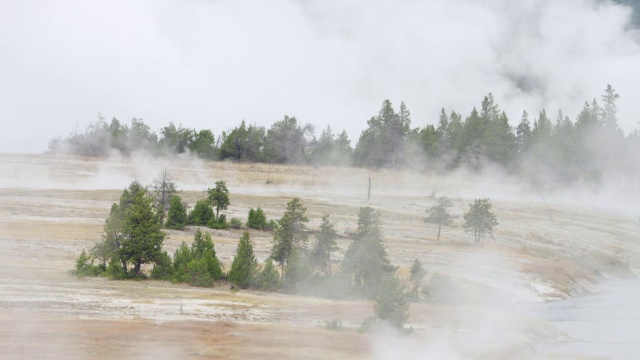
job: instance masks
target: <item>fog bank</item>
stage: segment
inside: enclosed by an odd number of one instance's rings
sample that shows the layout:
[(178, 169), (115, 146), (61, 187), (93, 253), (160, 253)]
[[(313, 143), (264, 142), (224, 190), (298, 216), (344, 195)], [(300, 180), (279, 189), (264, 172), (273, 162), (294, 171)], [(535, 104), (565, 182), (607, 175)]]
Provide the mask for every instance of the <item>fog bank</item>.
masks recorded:
[(43, 152), (51, 136), (64, 135), (77, 124), (81, 130), (100, 113), (126, 120), (141, 116), (155, 131), (171, 121), (198, 128), (209, 128), (217, 134), (243, 119), (266, 127), (287, 113), (322, 128), (328, 123), (335, 129), (345, 128), (355, 140), (383, 99), (404, 100), (412, 111), (414, 127), (436, 122), (440, 107), (465, 113), (491, 91), (515, 124), (523, 109), (535, 114), (544, 106), (551, 115), (561, 107), (566, 114), (577, 114), (584, 100), (600, 93), (604, 84), (611, 83), (622, 96), (619, 103), (621, 127), (627, 132), (636, 127), (640, 106), (635, 100), (636, 85), (640, 80), (638, 30), (631, 25), (632, 9), (609, 1), (582, 0), (474, 1), (466, 0), (418, 2), (407, 0), (393, 2), (352, 0), (339, 2), (280, 0), (268, 4), (258, 1), (116, 1), (102, 4), (71, 1), (30, 1), (4, 3), (0, 12), (0, 38), (8, 55), (0, 60), (0, 97), (3, 101), (0, 118), (10, 128), (0, 136), (0, 152)]

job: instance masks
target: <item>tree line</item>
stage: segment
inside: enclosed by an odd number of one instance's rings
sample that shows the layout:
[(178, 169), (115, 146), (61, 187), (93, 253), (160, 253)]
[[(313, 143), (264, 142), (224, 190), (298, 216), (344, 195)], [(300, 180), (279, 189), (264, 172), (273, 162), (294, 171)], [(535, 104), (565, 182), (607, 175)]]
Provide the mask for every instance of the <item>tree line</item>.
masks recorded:
[(474, 170), (482, 170), (489, 164), (503, 168), (507, 173), (522, 175), (536, 185), (567, 184), (578, 182), (598, 182), (610, 174), (636, 184), (640, 167), (640, 133), (637, 129), (626, 136), (618, 126), (617, 111), (618, 94), (609, 84), (600, 99), (586, 102), (574, 122), (560, 110), (554, 119), (543, 109), (535, 116), (523, 111), (517, 126), (513, 127), (506, 113), (500, 109), (492, 94), (485, 96), (479, 108), (474, 108), (466, 117), (454, 111), (448, 112), (442, 109), (436, 123), (420, 128), (411, 128), (411, 113), (403, 102), (397, 112), (389, 100), (384, 101), (377, 115), (371, 116), (354, 147), (345, 131), (336, 134), (329, 126), (316, 137), (314, 125), (301, 123), (294, 117), (285, 116), (268, 128), (243, 122), (216, 137), (211, 130), (198, 130), (170, 124), (162, 128), (159, 135), (151, 131), (142, 119), (133, 118), (128, 126), (114, 117), (109, 123), (101, 116), (82, 133), (75, 131), (67, 137), (51, 139), (49, 146), (51, 152), (67, 151), (79, 155), (104, 156), (114, 149), (126, 155), (141, 149), (158, 156), (188, 152), (204, 159), (272, 163), (370, 167), (405, 167), (446, 172), (463, 167)]
[[(408, 315), (408, 300), (419, 300), (426, 271), (418, 258), (413, 262), (410, 279), (414, 286), (413, 291), (407, 292), (396, 274), (397, 267), (390, 263), (382, 232), (382, 214), (371, 207), (359, 208), (356, 230), (350, 234), (350, 243), (341, 260), (336, 254), (339, 249), (336, 240), (338, 236), (329, 214), (325, 213), (312, 239), (306, 224), (310, 221), (306, 214), (307, 209), (300, 198), (292, 198), (280, 219), (268, 221), (262, 208), (248, 210), (247, 222), (236, 227), (272, 232), (273, 237), (270, 255), (262, 265), (257, 261), (249, 231), (244, 231), (239, 240), (234, 258), (227, 273), (217, 257), (215, 246), (210, 233), (201, 229), (202, 225), (218, 228), (230, 203), (228, 190), (224, 181), (217, 181), (214, 187), (208, 189), (206, 198), (198, 201), (192, 210), (188, 212), (166, 170), (148, 188), (135, 181), (123, 190), (118, 202), (113, 204), (104, 226), (102, 238), (88, 251), (83, 250), (77, 260), (74, 273), (80, 276), (104, 276), (116, 279), (147, 277), (208, 287), (219, 281), (226, 281), (236, 288), (286, 292), (336, 298), (362, 297), (374, 300), (374, 316), (363, 323), (363, 331), (384, 321), (402, 330)], [(478, 245), (485, 234), (490, 234), (497, 222), (488, 199), (475, 199), (465, 216), (464, 228), (473, 233), (475, 241)], [(162, 248), (166, 234), (163, 228), (183, 230), (188, 223), (197, 226), (192, 243), (181, 242), (172, 256)], [(451, 225), (452, 217), (447, 210), (453, 205), (447, 197), (441, 197), (427, 212), (426, 222), (438, 225), (438, 241), (442, 225)], [(151, 272), (143, 271), (144, 264), (153, 264)], [(206, 212), (209, 217), (206, 221), (201, 216)]]

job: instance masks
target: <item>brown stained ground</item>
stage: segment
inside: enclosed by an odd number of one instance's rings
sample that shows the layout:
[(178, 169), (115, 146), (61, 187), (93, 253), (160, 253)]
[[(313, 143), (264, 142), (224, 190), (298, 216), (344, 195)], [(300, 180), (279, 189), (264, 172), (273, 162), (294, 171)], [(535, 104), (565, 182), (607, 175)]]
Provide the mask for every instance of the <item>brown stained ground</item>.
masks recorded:
[[(640, 250), (639, 225), (628, 204), (636, 202), (638, 193), (623, 193), (611, 198), (558, 195), (548, 195), (544, 202), (539, 195), (510, 181), (473, 177), (462, 174), (445, 177), (428, 173), (202, 162), (190, 159), (161, 160), (142, 158), (106, 160), (36, 155), (0, 155), (0, 347), (4, 358), (223, 358), (370, 358), (384, 336), (358, 334), (355, 330), (372, 312), (372, 302), (356, 300), (336, 301), (307, 297), (246, 291), (231, 292), (224, 283), (211, 290), (155, 281), (113, 281), (97, 278), (79, 279), (67, 274), (81, 250), (99, 241), (109, 208), (132, 179), (148, 184), (163, 167), (168, 168), (182, 190), (181, 195), (190, 207), (218, 180), (225, 180), (231, 193), (231, 205), (225, 214), (245, 221), (249, 207), (262, 207), (269, 218), (279, 218), (291, 197), (300, 196), (308, 209), (310, 230), (317, 230), (323, 213), (329, 213), (340, 235), (334, 271), (350, 242), (348, 233), (356, 228), (359, 207), (370, 205), (382, 212), (382, 226), (389, 257), (408, 286), (408, 268), (416, 257), (424, 262), (431, 278), (439, 274), (450, 277), (464, 294), (464, 301), (454, 304), (411, 304), (409, 322), (415, 332), (406, 339), (420, 344), (446, 340), (470, 358), (521, 358), (535, 355), (536, 344), (559, 339), (563, 336), (528, 315), (510, 312), (512, 302), (566, 297), (596, 290), (600, 276), (625, 276), (637, 269)], [(478, 197), (491, 197), (500, 225), (482, 247), (474, 246), (462, 227), (462, 214), (470, 201)], [(443, 228), (441, 241), (435, 241), (436, 227), (424, 223), (425, 209), (434, 203), (433, 194), (451, 196), (457, 218), (453, 226)], [(242, 230), (207, 230), (212, 234), (218, 256), (228, 269)], [(171, 254), (182, 241), (190, 243), (197, 228), (189, 227), (183, 231), (170, 230), (163, 246)], [(257, 256), (262, 263), (270, 252), (272, 233), (250, 230)], [(344, 331), (328, 331), (325, 324), (333, 318), (342, 321)], [(367, 183), (372, 178), (371, 200), (367, 202)], [(468, 342), (467, 334), (487, 334)]]

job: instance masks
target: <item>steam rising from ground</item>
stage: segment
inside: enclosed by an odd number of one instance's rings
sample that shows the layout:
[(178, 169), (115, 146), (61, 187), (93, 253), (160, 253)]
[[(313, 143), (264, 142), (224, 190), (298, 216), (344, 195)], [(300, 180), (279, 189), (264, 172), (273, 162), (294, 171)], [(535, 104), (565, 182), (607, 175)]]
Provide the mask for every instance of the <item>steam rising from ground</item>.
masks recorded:
[(507, 0), (399, 1), (395, 2), (354, 0), (335, 2), (280, 0), (267, 3), (255, 0), (239, 1), (114, 1), (102, 4), (90, 2), (31, 0), (4, 4), (0, 13), (0, 39), (9, 55), (0, 59), (0, 96), (3, 100), (0, 117), (12, 123), (11, 130), (2, 132), (0, 152), (34, 152), (46, 149), (47, 141), (55, 135), (64, 135), (77, 124), (81, 130), (100, 113), (126, 121), (133, 116), (141, 117), (156, 131), (171, 121), (198, 128), (211, 128), (216, 134), (241, 120), (268, 126), (286, 113), (322, 128), (328, 123), (335, 129), (345, 128), (355, 140), (383, 99), (404, 100), (413, 114), (414, 127), (436, 122), (440, 106), (466, 114), (491, 90), (514, 124), (524, 108), (534, 115), (544, 106), (551, 115), (560, 109), (574, 117), (584, 101), (600, 94), (606, 83), (611, 83), (622, 96), (619, 103), (621, 127), (626, 131), (634, 129), (640, 110), (640, 103), (634, 101), (640, 79), (640, 49), (637, 30), (629, 24), (632, 9), (607, 1), (585, 0)]
[[(472, 176), (463, 170), (446, 176), (386, 170), (344, 169), (215, 162), (204, 162), (187, 156), (168, 159), (154, 159), (138, 153), (126, 159), (114, 154), (110, 159), (87, 159), (59, 156), (0, 156), (0, 247), (0, 272), (4, 309), (24, 308), (26, 302), (36, 304), (33, 310), (47, 315), (53, 307), (62, 316), (86, 314), (102, 317), (123, 311), (133, 318), (153, 321), (171, 315), (168, 320), (212, 318), (223, 319), (238, 315), (244, 321), (263, 321), (255, 316), (268, 311), (268, 321), (293, 323), (301, 329), (311, 321), (322, 326), (334, 315), (350, 327), (336, 338), (352, 336), (370, 344), (373, 358), (423, 358), (460, 359), (503, 351), (507, 354), (559, 336), (555, 330), (523, 320), (531, 314), (513, 305), (517, 301), (536, 301), (557, 295), (553, 291), (582, 291), (596, 286), (580, 277), (580, 265), (593, 272), (608, 270), (601, 259), (636, 268), (640, 251), (635, 206), (639, 193), (626, 190), (576, 191), (541, 194), (503, 175)], [(134, 178), (147, 185), (163, 168), (167, 168), (191, 201), (217, 180), (226, 180), (233, 200), (229, 212), (244, 219), (248, 207), (269, 200), (269, 217), (280, 217), (286, 201), (292, 196), (301, 196), (309, 207), (310, 227), (315, 228), (322, 211), (331, 212), (341, 233), (347, 223), (354, 224), (357, 208), (366, 204), (367, 178), (372, 176), (372, 198), (368, 204), (384, 212), (383, 230), (392, 263), (405, 267), (420, 256), (430, 273), (450, 276), (438, 290), (452, 296), (447, 304), (412, 304), (410, 323), (417, 330), (409, 337), (394, 338), (387, 334), (359, 337), (353, 330), (372, 311), (370, 302), (333, 302), (307, 298), (259, 295), (240, 292), (241, 302), (268, 302), (267, 307), (254, 306), (246, 311), (236, 299), (223, 312), (216, 296), (229, 296), (227, 289), (209, 296), (214, 300), (184, 302), (175, 295), (189, 293), (197, 300), (210, 291), (166, 285), (156, 286), (139, 283), (68, 279), (63, 272), (71, 267), (78, 252), (99, 238), (110, 204)], [(459, 225), (443, 230), (443, 239), (439, 243), (432, 241), (435, 230), (422, 222), (425, 207), (432, 203), (430, 196), (435, 190), (435, 196), (448, 195), (455, 201), (455, 215), (461, 216), (471, 198), (491, 197), (500, 222), (495, 235), (482, 249), (466, 245), (468, 238)], [(238, 233), (227, 231), (214, 233), (218, 255), (228, 264), (237, 243)], [(262, 260), (270, 250), (270, 234), (255, 234), (256, 252)], [(46, 327), (37, 322), (19, 324), (11, 336), (27, 336)], [(193, 233), (173, 231), (164, 245), (172, 251), (182, 239), (190, 239)], [(549, 261), (560, 268), (564, 283), (558, 284)], [(327, 342), (319, 345), (334, 346), (324, 329), (317, 329)], [(104, 189), (117, 191), (77, 191), (73, 189)], [(610, 215), (612, 208), (624, 216)], [(343, 249), (350, 240), (340, 239)], [(13, 321), (16, 316), (0, 312)], [(594, 260), (592, 268), (584, 264)]]

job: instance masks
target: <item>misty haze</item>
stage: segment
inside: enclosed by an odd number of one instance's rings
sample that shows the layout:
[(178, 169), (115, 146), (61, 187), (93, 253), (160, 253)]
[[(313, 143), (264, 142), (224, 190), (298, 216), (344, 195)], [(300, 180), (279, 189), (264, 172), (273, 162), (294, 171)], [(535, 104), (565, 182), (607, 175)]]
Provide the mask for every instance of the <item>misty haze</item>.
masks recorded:
[(343, 1), (114, 1), (107, 3), (33, 0), (0, 4), (0, 36), (5, 54), (0, 60), (0, 115), (4, 126), (0, 136), (0, 346), (3, 358), (108, 359), (254, 358), (275, 359), (636, 359), (640, 357), (640, 134), (640, 0)]

